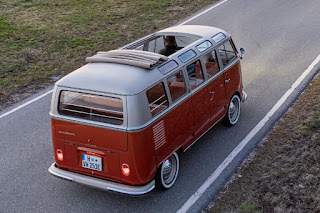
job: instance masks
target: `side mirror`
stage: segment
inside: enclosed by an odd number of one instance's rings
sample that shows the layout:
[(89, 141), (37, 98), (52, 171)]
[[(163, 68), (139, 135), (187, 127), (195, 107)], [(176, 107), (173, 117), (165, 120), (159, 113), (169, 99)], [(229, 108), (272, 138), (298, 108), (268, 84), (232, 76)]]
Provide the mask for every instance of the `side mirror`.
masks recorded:
[(240, 57), (242, 60), (242, 56), (245, 52), (244, 48), (240, 48), (240, 54), (241, 52)]

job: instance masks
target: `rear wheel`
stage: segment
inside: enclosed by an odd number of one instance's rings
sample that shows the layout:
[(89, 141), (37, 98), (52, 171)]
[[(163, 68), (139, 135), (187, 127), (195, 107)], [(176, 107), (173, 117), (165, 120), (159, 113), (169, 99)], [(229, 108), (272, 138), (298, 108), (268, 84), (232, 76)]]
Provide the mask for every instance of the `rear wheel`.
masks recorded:
[(164, 161), (158, 169), (157, 171), (155, 181), (156, 179), (156, 188), (161, 189), (168, 189), (172, 187), (176, 180), (178, 175), (179, 169), (179, 158), (176, 152), (174, 152), (169, 158)]
[(224, 125), (228, 126), (232, 126), (236, 124), (238, 121), (240, 114), (240, 103), (241, 103), (240, 99), (238, 95), (234, 94), (230, 100), (227, 113), (223, 119), (222, 121)]

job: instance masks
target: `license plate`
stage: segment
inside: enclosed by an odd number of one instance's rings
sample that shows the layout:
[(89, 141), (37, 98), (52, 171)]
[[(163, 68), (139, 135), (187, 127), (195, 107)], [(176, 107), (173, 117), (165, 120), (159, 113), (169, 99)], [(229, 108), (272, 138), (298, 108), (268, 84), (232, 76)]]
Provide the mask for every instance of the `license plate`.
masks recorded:
[(102, 171), (102, 164), (101, 157), (91, 156), (93, 155), (82, 154), (82, 167), (87, 168), (93, 170)]

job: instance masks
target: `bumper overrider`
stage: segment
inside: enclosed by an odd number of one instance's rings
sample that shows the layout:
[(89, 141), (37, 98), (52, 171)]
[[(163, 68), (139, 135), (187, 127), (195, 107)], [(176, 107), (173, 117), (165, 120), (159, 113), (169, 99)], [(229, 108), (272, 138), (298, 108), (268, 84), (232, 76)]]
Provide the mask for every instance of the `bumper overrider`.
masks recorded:
[(104, 190), (131, 195), (142, 195), (147, 193), (154, 189), (155, 185), (155, 181), (153, 180), (149, 183), (145, 185), (141, 186), (134, 186), (123, 184), (118, 183), (88, 176), (76, 173), (61, 169), (56, 166), (56, 163), (54, 163), (49, 167), (48, 171), (53, 175), (59, 178), (60, 178), (78, 183), (92, 187)]
[(243, 91), (242, 94), (242, 100), (240, 101), (245, 102), (246, 101), (248, 97), (247, 93)]

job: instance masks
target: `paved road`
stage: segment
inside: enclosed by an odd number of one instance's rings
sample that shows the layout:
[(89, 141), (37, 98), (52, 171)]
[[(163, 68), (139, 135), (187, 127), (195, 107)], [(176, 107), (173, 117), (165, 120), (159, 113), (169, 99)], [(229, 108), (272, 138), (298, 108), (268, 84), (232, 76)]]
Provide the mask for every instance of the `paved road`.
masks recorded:
[[(235, 127), (227, 128), (219, 124), (212, 129), (181, 157), (181, 170), (175, 186), (171, 189), (164, 192), (154, 191), (147, 196), (133, 198), (104, 192), (58, 179), (50, 175), (46, 170), (54, 160), (51, 143), (49, 111), (51, 97), (47, 96), (5, 117), (0, 119), (0, 212), (170, 212), (174, 212), (178, 210), (237, 145), (266, 114), (317, 56), (320, 52), (320, 1), (316, 0), (303, 1), (299, 0), (231, 0), (190, 22), (190, 24), (198, 24), (216, 26), (222, 28), (231, 33), (238, 47), (244, 47), (246, 51), (243, 62), (243, 77), (245, 89), (249, 96), (248, 101), (243, 105), (240, 121)], [(216, 191), (236, 166), (237, 160), (205, 194), (190, 211), (197, 211), (208, 201), (210, 196)], [(252, 147), (265, 133), (280, 113), (277, 114), (239, 157), (244, 157)]]

